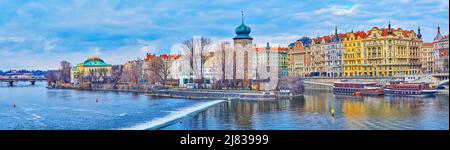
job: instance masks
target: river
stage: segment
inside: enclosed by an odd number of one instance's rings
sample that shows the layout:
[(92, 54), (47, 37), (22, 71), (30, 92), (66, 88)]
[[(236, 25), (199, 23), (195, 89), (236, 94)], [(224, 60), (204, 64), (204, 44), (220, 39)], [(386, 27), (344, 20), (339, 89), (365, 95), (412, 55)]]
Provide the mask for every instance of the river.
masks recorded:
[[(62, 129), (69, 130), (94, 130), (137, 129), (190, 130), (236, 130), (245, 129), (292, 130), (368, 130), (372, 129), (381, 130), (408, 130), (413, 129), (426, 130), (430, 129), (449, 130), (449, 95), (439, 95), (435, 97), (424, 98), (402, 97), (345, 97), (335, 96), (329, 92), (308, 91), (303, 97), (281, 100), (252, 101), (246, 100), (221, 101), (154, 98), (137, 93), (94, 91), (84, 91), (60, 89), (46, 89), (44, 83), (39, 83), (33, 87), (24, 83), (13, 87), (8, 87), (0, 84), (0, 130), (58, 130)], [(335, 116), (331, 117), (330, 110), (335, 109)]]

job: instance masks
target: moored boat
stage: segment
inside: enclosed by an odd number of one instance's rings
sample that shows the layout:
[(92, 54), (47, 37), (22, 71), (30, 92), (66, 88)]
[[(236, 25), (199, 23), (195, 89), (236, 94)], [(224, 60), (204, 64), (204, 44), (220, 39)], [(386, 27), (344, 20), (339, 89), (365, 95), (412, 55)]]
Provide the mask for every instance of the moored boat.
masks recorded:
[(384, 89), (381, 87), (366, 87), (360, 92), (362, 96), (374, 96), (383, 95), (384, 93)]
[(333, 93), (336, 94), (350, 95), (357, 96), (365, 96), (380, 95), (384, 94), (384, 92), (382, 88), (378, 87), (376, 83), (374, 82), (335, 82), (333, 86)]
[(384, 90), (386, 95), (405, 96), (416, 96), (420, 97), (433, 96), (436, 94), (437, 90), (431, 88), (429, 84), (427, 83), (413, 83), (395, 82), (391, 82), (390, 84), (386, 85), (385, 90)]

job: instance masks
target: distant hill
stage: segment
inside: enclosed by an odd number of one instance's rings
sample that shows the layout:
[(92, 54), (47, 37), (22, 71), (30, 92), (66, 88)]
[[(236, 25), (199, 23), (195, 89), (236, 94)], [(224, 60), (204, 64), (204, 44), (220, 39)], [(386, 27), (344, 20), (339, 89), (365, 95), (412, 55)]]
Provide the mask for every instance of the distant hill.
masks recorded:
[(47, 75), (47, 71), (37, 70), (10, 70), (6, 71), (0, 70), (0, 76), (9, 76), (14, 75), (31, 74), (33, 76), (45, 76)]

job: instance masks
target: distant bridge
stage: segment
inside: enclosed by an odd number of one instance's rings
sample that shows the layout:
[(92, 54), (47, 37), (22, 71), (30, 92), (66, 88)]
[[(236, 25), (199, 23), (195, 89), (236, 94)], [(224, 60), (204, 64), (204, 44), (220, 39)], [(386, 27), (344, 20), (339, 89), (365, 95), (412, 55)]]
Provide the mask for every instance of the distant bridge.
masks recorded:
[(443, 80), (438, 83), (437, 88), (443, 88), (448, 89), (449, 87), (449, 79), (445, 79), (447, 80)]
[(9, 86), (14, 86), (14, 83), (17, 82), (29, 82), (32, 84), (30, 85), (35, 85), (35, 82), (41, 82), (47, 80), (46, 78), (37, 78), (31, 77), (29, 78), (0, 78), (0, 82), (7, 82)]
[(448, 88), (449, 78), (449, 73), (436, 73), (438, 74), (433, 74), (432, 77), (432, 85), (438, 88), (440, 88), (445, 87), (443, 88)]

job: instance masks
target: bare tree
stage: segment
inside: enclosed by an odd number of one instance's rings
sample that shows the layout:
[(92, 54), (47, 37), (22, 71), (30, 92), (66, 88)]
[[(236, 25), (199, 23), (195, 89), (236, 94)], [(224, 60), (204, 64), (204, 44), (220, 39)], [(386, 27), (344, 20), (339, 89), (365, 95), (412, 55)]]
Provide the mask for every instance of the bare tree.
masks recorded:
[(97, 83), (102, 83), (103, 79), (103, 69), (91, 69), (90, 71), (89, 69), (88, 80), (90, 84)]
[(215, 83), (216, 88), (223, 87), (225, 86), (226, 74), (226, 61), (227, 57), (226, 53), (227, 53), (229, 49), (228, 48), (230, 47), (228, 47), (230, 43), (228, 42), (223, 42), (218, 45), (217, 49), (214, 50), (215, 66), (213, 67), (217, 68), (217, 73), (216, 77), (219, 79), (217, 83)]
[(61, 72), (60, 70), (61, 75), (60, 76), (60, 80), (65, 83), (69, 83), (70, 81), (70, 72), (71, 66), (70, 62), (64, 60), (60, 62), (61, 68), (60, 67)]
[(184, 53), (185, 57), (189, 60), (190, 70), (191, 70), (189, 74), (190, 76), (190, 80), (193, 80), (191, 76), (195, 73), (199, 73), (200, 79), (198, 84), (202, 85), (204, 81), (203, 70), (205, 61), (206, 63), (207, 57), (204, 56), (204, 52), (208, 49), (211, 44), (211, 40), (208, 38), (201, 37), (199, 40), (192, 38), (183, 42), (184, 49)]
[(124, 66), (122, 65), (113, 65), (112, 68), (112, 73), (110, 78), (110, 82), (114, 84), (115, 87), (118, 83), (122, 75)]
[(47, 73), (46, 77), (47, 81), (47, 86), (50, 87), (55, 87), (57, 82), (60, 80), (59, 77), (61, 74), (61, 70), (48, 70)]
[(204, 51), (206, 51), (209, 47), (211, 43), (211, 39), (207, 38), (201, 37), (200, 42), (200, 56), (201, 60), (200, 65), (200, 75), (201, 81), (200, 85), (202, 85), (204, 82), (204, 78), (203, 73), (204, 63), (206, 62), (207, 58), (208, 57), (204, 56)]
[(96, 83), (106, 83), (107, 79), (108, 71), (106, 68), (100, 68), (102, 69), (97, 69), (96, 72)]
[(163, 60), (159, 58), (154, 58), (156, 59), (153, 59), (147, 63), (148, 67), (148, 72), (147, 72), (149, 80), (150, 81), (156, 82), (160, 82), (164, 87), (170, 74), (170, 68), (171, 62), (169, 61), (163, 61)]
[(189, 74), (189, 82), (190, 82), (194, 79), (192, 79), (194, 67), (194, 39), (192, 38), (183, 42), (184, 57), (186, 57), (189, 61), (189, 65), (190, 69)]
[(140, 80), (143, 79), (143, 60), (134, 60), (136, 61), (131, 61), (127, 62), (124, 66), (123, 72), (120, 79), (121, 82), (131, 83), (133, 85), (138, 85), (140, 84)]

